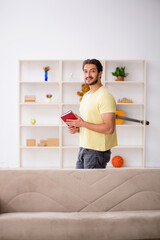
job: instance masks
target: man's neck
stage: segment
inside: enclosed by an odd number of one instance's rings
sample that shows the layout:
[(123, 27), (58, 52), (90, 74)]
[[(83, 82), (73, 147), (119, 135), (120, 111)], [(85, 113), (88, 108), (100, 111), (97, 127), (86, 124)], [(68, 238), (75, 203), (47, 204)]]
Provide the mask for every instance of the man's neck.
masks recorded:
[(90, 87), (90, 93), (93, 93), (97, 91), (102, 85), (101, 81), (100, 83), (94, 84), (96, 85), (92, 85), (88, 86)]

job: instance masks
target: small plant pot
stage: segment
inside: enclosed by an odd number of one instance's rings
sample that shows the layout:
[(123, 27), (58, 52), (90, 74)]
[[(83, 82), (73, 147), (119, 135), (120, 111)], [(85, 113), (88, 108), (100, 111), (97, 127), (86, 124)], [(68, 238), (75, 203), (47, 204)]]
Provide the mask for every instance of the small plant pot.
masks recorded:
[(120, 76), (117, 76), (117, 79), (114, 81), (124, 81), (124, 77)]
[(46, 102), (49, 103), (53, 102), (52, 101), (52, 98), (46, 98)]

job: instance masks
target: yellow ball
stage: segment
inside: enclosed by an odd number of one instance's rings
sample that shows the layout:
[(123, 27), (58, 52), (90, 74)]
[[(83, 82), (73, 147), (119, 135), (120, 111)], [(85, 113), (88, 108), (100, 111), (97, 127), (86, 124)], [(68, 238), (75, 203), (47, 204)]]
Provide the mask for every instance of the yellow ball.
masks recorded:
[(34, 125), (36, 122), (36, 120), (35, 119), (31, 119), (30, 123)]

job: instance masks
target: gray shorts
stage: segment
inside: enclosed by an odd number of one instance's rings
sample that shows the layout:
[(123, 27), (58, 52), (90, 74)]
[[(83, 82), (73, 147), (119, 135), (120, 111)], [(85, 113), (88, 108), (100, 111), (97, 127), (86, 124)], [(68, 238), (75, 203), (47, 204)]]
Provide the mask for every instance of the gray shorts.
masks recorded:
[(107, 163), (111, 160), (110, 159), (111, 151), (110, 150), (104, 151), (98, 151), (90, 149), (88, 149), (80, 147), (79, 153), (78, 155), (78, 159), (76, 163), (76, 169), (91, 169), (106, 168)]

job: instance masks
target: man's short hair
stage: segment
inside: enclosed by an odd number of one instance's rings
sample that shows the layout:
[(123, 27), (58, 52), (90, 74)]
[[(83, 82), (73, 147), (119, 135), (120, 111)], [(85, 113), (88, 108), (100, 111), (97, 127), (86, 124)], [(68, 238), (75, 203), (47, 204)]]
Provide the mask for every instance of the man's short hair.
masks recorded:
[(84, 66), (87, 64), (92, 64), (96, 65), (98, 72), (98, 73), (103, 71), (103, 67), (100, 61), (96, 59), (87, 59), (83, 61), (82, 69), (84, 70)]

